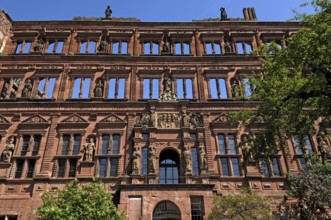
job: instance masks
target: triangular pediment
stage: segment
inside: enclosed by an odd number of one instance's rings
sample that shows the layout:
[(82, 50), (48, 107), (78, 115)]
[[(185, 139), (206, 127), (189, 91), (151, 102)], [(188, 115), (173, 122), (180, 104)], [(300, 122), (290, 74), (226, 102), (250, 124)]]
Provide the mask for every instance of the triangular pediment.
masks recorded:
[(72, 115), (61, 121), (61, 123), (84, 123), (88, 122), (79, 115), (75, 113), (75, 114)]
[(22, 120), (22, 124), (26, 124), (39, 123), (48, 123), (48, 121), (44, 118), (38, 114), (36, 114), (34, 115), (23, 121)]
[(126, 122), (116, 115), (115, 114), (111, 114), (109, 115), (100, 121), (100, 123), (126, 123)]
[(10, 123), (4, 116), (0, 115), (0, 124), (10, 124)]
[(224, 112), (223, 112), (213, 120), (212, 123), (228, 123), (230, 119), (229, 115)]

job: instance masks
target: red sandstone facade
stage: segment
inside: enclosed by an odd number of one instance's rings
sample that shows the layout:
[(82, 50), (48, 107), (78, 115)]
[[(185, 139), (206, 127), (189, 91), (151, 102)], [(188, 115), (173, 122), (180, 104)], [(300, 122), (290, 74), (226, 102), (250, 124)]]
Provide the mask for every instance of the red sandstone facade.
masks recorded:
[[(236, 86), (245, 84), (248, 76), (261, 70), (261, 63), (256, 56), (250, 55), (249, 51), (272, 41), (282, 44), (282, 40), (301, 28), (297, 22), (260, 22), (250, 19), (246, 11), (246, 19), (181, 22), (142, 22), (132, 19), (106, 19), (91, 21), (13, 21), (2, 10), (0, 14), (0, 150), (1, 154), (0, 171), (0, 219), (35, 219), (31, 211), (41, 204), (40, 194), (47, 189), (54, 190), (63, 189), (68, 181), (77, 178), (83, 183), (89, 182), (95, 176), (100, 176), (110, 193), (114, 195), (119, 209), (127, 213), (127, 219), (162, 219), (166, 216), (173, 219), (203, 219), (210, 211), (214, 195), (233, 193), (246, 185), (262, 195), (272, 196), (275, 201), (281, 199), (284, 192), (284, 174), (302, 169), (304, 152), (294, 150), (295, 139), (289, 140), (286, 157), (281, 151), (271, 159), (269, 165), (263, 167), (243, 166), (243, 152), (239, 145), (243, 135), (255, 135), (258, 131), (258, 127), (240, 131), (238, 124), (228, 125), (228, 113), (245, 108), (254, 108), (256, 103), (248, 103), (233, 96), (248, 96), (251, 89), (246, 86), (244, 92), (236, 91)], [(307, 144), (312, 151), (318, 152), (316, 137), (306, 137)], [(92, 147), (92, 155), (88, 156), (87, 147)]]

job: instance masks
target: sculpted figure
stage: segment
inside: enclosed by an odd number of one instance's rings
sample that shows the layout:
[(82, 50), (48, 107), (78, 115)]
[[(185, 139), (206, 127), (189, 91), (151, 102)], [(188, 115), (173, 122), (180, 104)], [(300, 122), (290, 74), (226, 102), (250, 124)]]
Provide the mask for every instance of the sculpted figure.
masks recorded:
[(164, 91), (168, 92), (172, 90), (171, 86), (172, 84), (172, 82), (170, 76), (167, 74), (165, 74), (164, 77), (164, 82), (163, 80), (164, 87)]
[(224, 7), (221, 7), (220, 10), (221, 16), (221, 20), (227, 20), (227, 12), (226, 12)]
[(105, 9), (105, 14), (106, 18), (109, 18), (107, 19), (111, 18), (112, 11), (110, 7), (111, 6), (107, 6), (106, 11)]
[(104, 40), (103, 39), (100, 43), (100, 52), (108, 52), (108, 41)]
[(98, 79), (96, 83), (95, 89), (94, 92), (94, 96), (97, 97), (103, 97), (103, 83), (101, 79)]
[(248, 142), (248, 136), (243, 134), (241, 138), (242, 142), (240, 145), (242, 147), (243, 155), (245, 162), (251, 162), (253, 160), (252, 151), (252, 143)]
[(42, 52), (43, 47), (44, 45), (44, 43), (43, 38), (42, 40), (41, 38), (37, 40), (37, 43), (35, 47), (34, 46), (34, 51), (37, 52)]
[(27, 79), (25, 82), (24, 89), (23, 87), (22, 93), (22, 97), (30, 97), (31, 95), (32, 88), (33, 86), (31, 80), (32, 79)]
[(135, 126), (140, 127), (140, 126), (143, 127), (147, 127), (151, 126), (152, 122), (151, 124), (151, 113), (149, 112), (144, 112), (137, 120), (137, 121)]
[(171, 46), (171, 38), (167, 35), (169, 34), (165, 33), (163, 41), (162, 53), (170, 53), (171, 51), (170, 44)]
[(93, 155), (95, 147), (94, 138), (90, 138), (89, 142), (85, 144), (84, 148), (85, 154), (85, 161), (92, 161), (93, 157)]
[(233, 98), (241, 96), (239, 94), (238, 87), (238, 83), (237, 79), (234, 79), (231, 85), (232, 96)]
[(14, 139), (12, 138), (10, 138), (7, 142), (4, 150), (2, 156), (2, 161), (5, 162), (9, 163), (11, 159), (13, 150), (14, 150)]
[(320, 152), (322, 156), (323, 160), (327, 160), (327, 159), (331, 158), (330, 156), (331, 156), (330, 154), (329, 147), (326, 142), (323, 138), (324, 137), (320, 136), (316, 139), (318, 139), (318, 146), (320, 150)]
[(132, 165), (132, 170), (136, 173), (138, 173), (139, 170), (141, 165), (141, 157), (140, 150), (138, 145), (137, 145), (134, 147), (135, 149), (132, 155), (133, 160)]
[(207, 168), (207, 156), (203, 145), (200, 145), (199, 148), (199, 153), (200, 165), (200, 169), (202, 170), (206, 170)]
[(197, 114), (191, 113), (190, 116), (190, 122), (193, 127), (202, 127), (202, 122), (201, 124), (200, 118)]
[(190, 148), (188, 145), (184, 145), (183, 158), (184, 156), (186, 168), (186, 173), (191, 173), (192, 169), (192, 159), (191, 155)]
[(156, 149), (154, 144), (151, 144), (149, 148), (148, 157), (149, 167), (148, 171), (150, 174), (154, 174), (155, 172), (155, 165), (157, 160)]
[(181, 126), (186, 127), (190, 127), (190, 116), (188, 111), (184, 111), (186, 112), (183, 112), (182, 117), (182, 119), (183, 125)]

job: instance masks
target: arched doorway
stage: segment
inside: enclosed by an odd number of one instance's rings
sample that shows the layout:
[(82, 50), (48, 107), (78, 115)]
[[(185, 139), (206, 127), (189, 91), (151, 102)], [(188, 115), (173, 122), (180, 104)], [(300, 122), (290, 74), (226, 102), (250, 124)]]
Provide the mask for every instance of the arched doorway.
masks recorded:
[(178, 153), (173, 150), (167, 149), (169, 150), (165, 150), (160, 154), (159, 167), (159, 174), (160, 184), (178, 184), (179, 182), (179, 157)]
[(163, 201), (159, 203), (158, 203), (153, 212), (153, 220), (180, 220), (181, 218), (181, 216), (179, 208), (173, 203), (169, 201)]

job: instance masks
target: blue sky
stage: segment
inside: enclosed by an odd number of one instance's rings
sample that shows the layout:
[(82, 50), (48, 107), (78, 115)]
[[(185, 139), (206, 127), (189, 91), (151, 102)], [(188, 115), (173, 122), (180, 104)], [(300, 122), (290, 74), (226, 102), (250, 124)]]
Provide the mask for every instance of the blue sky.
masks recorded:
[[(308, 0), (168, 0), (164, 1), (156, 0), (115, 0), (111, 1), (103, 0), (11, 0), (1, 0), (0, 4), (0, 8), (4, 10), (10, 15), (13, 20), (71, 20), (74, 16), (93, 17), (104, 17), (104, 12), (107, 5), (111, 6), (113, 13), (112, 17), (135, 17), (143, 21), (188, 21), (209, 18), (214, 18), (219, 17), (219, 7), (225, 7), (229, 18), (234, 18), (243, 17), (242, 13), (242, 9), (246, 7), (254, 7), (259, 21), (282, 21), (287, 20), (293, 17), (292, 9), (301, 7), (298, 6)], [(312, 8), (306, 8), (299, 11), (305, 11), (309, 13), (313, 12)]]

